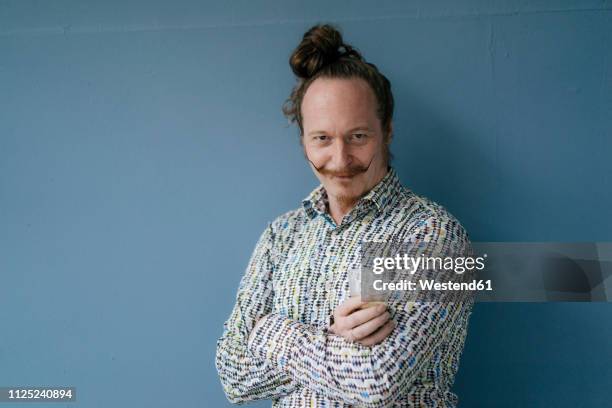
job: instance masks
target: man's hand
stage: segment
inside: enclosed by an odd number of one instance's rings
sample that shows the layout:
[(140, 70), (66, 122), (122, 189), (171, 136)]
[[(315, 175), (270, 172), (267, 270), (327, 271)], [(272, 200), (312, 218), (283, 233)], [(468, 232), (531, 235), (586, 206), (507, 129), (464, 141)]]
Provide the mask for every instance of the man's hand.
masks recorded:
[(395, 322), (390, 319), (390, 314), (387, 310), (386, 304), (379, 304), (361, 309), (368, 302), (362, 302), (360, 296), (349, 298), (338, 306), (334, 312), (334, 323), (329, 327), (329, 332), (343, 337), (351, 342), (357, 342), (365, 346), (371, 346), (380, 343), (391, 333), (395, 326)]

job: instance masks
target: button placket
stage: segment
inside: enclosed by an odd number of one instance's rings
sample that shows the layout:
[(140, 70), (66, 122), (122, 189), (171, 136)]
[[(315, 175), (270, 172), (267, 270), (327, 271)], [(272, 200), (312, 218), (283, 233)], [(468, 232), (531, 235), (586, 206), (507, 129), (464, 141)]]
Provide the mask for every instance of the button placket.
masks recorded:
[(334, 239), (334, 235), (338, 234), (339, 227), (326, 231), (325, 235), (326, 255), (329, 250), (329, 256), (326, 257), (327, 272), (325, 275), (325, 290), (322, 311), (323, 313), (321, 317), (323, 321), (329, 327), (333, 322), (333, 311), (331, 307), (334, 294), (332, 292), (334, 289), (334, 279), (336, 279), (336, 274), (334, 271), (334, 263), (337, 262), (338, 258), (337, 244)]
[(315, 293), (316, 299), (314, 299), (312, 318), (318, 321), (323, 325), (327, 325), (327, 318), (326, 314), (328, 301), (327, 299), (329, 292), (329, 279), (328, 275), (329, 267), (328, 265), (330, 257), (328, 255), (328, 250), (329, 240), (332, 229), (326, 228), (325, 233), (322, 240), (317, 243), (318, 252), (315, 256), (319, 257), (321, 267), (316, 278), (316, 284), (319, 289), (315, 289)]

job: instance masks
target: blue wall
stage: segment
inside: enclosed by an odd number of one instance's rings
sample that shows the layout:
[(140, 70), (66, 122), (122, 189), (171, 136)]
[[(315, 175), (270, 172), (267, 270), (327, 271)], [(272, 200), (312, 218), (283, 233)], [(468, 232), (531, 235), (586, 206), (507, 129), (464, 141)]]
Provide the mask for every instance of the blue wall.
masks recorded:
[[(306, 29), (318, 21), (339, 23), (348, 42), (354, 44), (390, 78), (397, 102), (393, 149), (401, 179), (412, 189), (443, 204), (462, 221), (474, 241), (612, 241), (612, 3), (608, 1), (564, 1), (372, 2), (223, 1), (109, 2), (0, 0), (0, 379), (0, 386), (76, 385), (79, 407), (228, 407), (214, 368), (215, 342), (232, 307), (237, 286), (257, 238), (269, 220), (294, 207), (317, 184), (298, 147), (296, 128), (288, 127), (279, 109), (294, 82), (286, 60)], [(463, 407), (590, 407), (610, 405), (612, 398), (612, 310), (609, 304), (479, 304), (475, 309), (455, 389)]]

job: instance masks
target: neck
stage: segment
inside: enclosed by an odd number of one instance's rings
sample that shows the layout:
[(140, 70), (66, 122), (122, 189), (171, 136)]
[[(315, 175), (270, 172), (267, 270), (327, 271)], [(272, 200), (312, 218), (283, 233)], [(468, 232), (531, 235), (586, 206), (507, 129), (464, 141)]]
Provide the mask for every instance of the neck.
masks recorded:
[(339, 225), (345, 215), (349, 213), (351, 209), (355, 206), (358, 200), (348, 201), (340, 201), (333, 197), (329, 197), (329, 212), (331, 216), (337, 225)]

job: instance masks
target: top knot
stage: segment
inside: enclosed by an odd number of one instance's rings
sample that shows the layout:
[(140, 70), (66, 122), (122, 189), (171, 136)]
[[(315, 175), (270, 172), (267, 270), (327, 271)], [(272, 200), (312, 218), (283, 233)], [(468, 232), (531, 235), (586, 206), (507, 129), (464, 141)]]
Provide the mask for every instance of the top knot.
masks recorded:
[(289, 62), (294, 74), (299, 77), (305, 79), (311, 78), (323, 67), (336, 61), (343, 57), (352, 58), (363, 60), (359, 52), (347, 44), (344, 44), (341, 33), (336, 28), (329, 24), (318, 24), (309, 29), (304, 35), (301, 42), (291, 55)]

